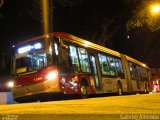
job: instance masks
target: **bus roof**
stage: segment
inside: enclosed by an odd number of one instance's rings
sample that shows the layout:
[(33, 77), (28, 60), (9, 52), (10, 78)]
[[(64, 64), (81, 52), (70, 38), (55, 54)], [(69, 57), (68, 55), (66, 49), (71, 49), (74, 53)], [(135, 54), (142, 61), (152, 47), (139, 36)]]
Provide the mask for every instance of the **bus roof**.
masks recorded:
[(115, 56), (120, 57), (120, 53), (116, 51), (110, 49), (99, 45), (88, 41), (83, 39), (67, 33), (57, 32), (52, 34), (53, 36), (57, 36), (65, 38), (69, 40), (74, 40), (72, 42), (76, 43), (85, 47), (91, 48), (94, 49), (107, 53)]
[[(122, 54), (118, 52), (108, 48), (102, 46), (86, 40), (75, 36), (71, 34), (63, 32), (55, 32), (53, 33), (52, 33), (40, 36), (30, 39), (26, 40), (22, 42), (17, 43), (16, 45), (20, 45), (23, 44), (37, 40), (44, 38), (47, 38), (52, 36), (52, 37), (56, 36), (55, 37), (65, 38), (69, 40), (71, 40), (71, 42), (81, 45), (85, 47), (91, 48), (103, 52), (110, 54), (114, 56), (120, 57), (121, 55)], [(126, 59), (143, 67), (150, 68), (148, 67), (143, 63), (126, 55), (125, 54)]]
[(126, 55), (125, 56), (127, 60), (139, 65), (146, 68), (150, 69), (147, 65), (137, 60)]

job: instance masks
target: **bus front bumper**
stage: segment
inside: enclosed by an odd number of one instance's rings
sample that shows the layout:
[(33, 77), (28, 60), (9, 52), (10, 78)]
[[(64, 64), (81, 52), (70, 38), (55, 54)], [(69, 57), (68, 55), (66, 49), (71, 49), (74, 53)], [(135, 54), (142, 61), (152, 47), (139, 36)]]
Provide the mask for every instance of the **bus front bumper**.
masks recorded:
[(30, 85), (20, 86), (16, 86), (12, 88), (12, 91), (14, 99), (15, 100), (19, 98), (31, 97), (36, 95), (48, 93), (60, 93), (61, 91), (60, 92), (60, 87), (58, 83), (52, 80), (47, 80), (49, 81), (45, 81), (40, 83)]

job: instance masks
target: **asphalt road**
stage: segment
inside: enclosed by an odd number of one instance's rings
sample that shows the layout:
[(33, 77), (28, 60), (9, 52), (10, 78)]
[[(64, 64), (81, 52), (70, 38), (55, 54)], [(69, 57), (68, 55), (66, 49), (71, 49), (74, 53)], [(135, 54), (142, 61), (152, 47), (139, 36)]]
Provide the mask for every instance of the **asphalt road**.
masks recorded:
[(23, 119), (28, 120), (26, 119), (33, 120), (38, 119), (47, 120), (51, 120), (49, 119), (56, 120), (91, 120), (98, 119), (96, 120), (119, 119), (149, 119), (147, 120), (154, 119), (160, 119), (160, 94), (159, 93), (155, 94), (139, 94), (135, 95), (115, 96), (100, 97), (84, 99), (68, 100), (58, 101), (46, 102), (26, 103), (20, 104), (4, 105), (0, 105), (0, 119), (6, 120), (11, 120), (11, 118), (14, 118), (14, 120), (19, 120)]

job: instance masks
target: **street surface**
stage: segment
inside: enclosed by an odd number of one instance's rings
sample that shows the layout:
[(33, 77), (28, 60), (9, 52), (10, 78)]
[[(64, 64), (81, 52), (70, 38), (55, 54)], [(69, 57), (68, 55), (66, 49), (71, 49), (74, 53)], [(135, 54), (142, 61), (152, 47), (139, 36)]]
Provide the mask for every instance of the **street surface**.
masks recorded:
[[(50, 120), (50, 119), (57, 120), (76, 120), (74, 119), (83, 120), (91, 120), (95, 119), (99, 120), (100, 119), (104, 120), (111, 119), (124, 119), (128, 117), (133, 117), (131, 118), (140, 117), (139, 119), (142, 119), (143, 117), (147, 117), (151, 119), (151, 117), (156, 119), (160, 119), (160, 94), (158, 93), (156, 94), (139, 94), (133, 95), (117, 96), (113, 96), (101, 97), (84, 99), (68, 100), (59, 101), (45, 102), (25, 103), (21, 104), (1, 105), (0, 106), (0, 119), (6, 120), (4, 119), (7, 118), (15, 118), (17, 120), (25, 119), (33, 120), (37, 119)], [(141, 115), (147, 115), (145, 116), (139, 116)]]

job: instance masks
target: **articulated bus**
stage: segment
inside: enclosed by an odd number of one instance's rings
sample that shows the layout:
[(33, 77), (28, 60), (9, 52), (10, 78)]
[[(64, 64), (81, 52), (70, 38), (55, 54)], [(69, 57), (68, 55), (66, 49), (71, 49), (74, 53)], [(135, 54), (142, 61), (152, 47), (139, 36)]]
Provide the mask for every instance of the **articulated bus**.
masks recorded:
[(93, 43), (70, 34), (61, 32), (57, 32), (41, 36), (18, 43), (15, 48), (14, 71), (15, 76), (14, 83), (12, 90), (15, 101), (20, 101), (21, 99), (38, 95), (45, 95), (48, 93), (54, 93), (69, 94), (73, 95), (78, 94), (83, 98), (87, 97), (89, 95), (93, 94), (112, 93), (116, 93), (120, 95), (126, 93), (141, 92), (145, 92), (145, 93), (150, 91), (150, 69), (143, 63), (128, 56), (115, 51)]

